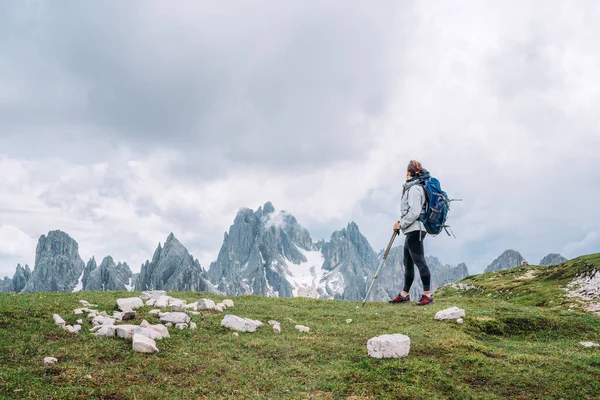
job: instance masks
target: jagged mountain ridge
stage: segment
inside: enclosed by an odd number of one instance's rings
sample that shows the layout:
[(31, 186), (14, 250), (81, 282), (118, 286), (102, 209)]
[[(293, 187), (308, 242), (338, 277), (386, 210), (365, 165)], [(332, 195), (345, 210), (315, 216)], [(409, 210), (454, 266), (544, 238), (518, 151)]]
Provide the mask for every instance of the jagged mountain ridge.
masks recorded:
[[(276, 212), (273, 204), (269, 202), (255, 211), (246, 208), (239, 211), (224, 240), (217, 260), (211, 264), (207, 277), (218, 289), (228, 295), (241, 295), (250, 294), (283, 297), (301, 296), (325, 299), (360, 300), (364, 298), (367, 285), (379, 263), (379, 257), (353, 221), (347, 227), (332, 234), (330, 240), (313, 243), (308, 232), (292, 215), (285, 211)], [(381, 278), (375, 283), (373, 299), (378, 300), (390, 300), (403, 288), (404, 268), (402, 264), (402, 248), (394, 248), (382, 273), (385, 278)], [(462, 264), (456, 267), (444, 266), (435, 258), (428, 257), (428, 261), (433, 264), (432, 272), (434, 288), (458, 280), (468, 275), (466, 265)], [(415, 281), (415, 290), (419, 290), (420, 281), (418, 277)]]
[[(326, 299), (361, 300), (365, 294), (367, 284), (378, 264), (380, 255), (375, 252), (353, 221), (344, 228), (333, 233), (328, 241), (322, 240), (314, 244), (309, 232), (301, 226), (293, 215), (285, 211), (277, 212), (270, 201), (256, 211), (245, 209), (240, 210), (224, 241), (218, 258), (206, 272), (172, 233), (163, 246), (159, 244), (151, 261), (146, 261), (140, 273), (134, 274), (126, 263), (117, 263), (108, 255), (98, 267), (94, 256), (84, 265), (79, 256), (77, 242), (62, 231), (49, 232), (48, 237), (54, 237), (56, 232), (65, 235), (61, 240), (68, 242), (66, 247), (77, 268), (69, 273), (69, 283), (55, 290), (63, 291), (94, 290), (144, 290), (148, 289), (218, 291), (231, 295), (253, 294), (284, 297), (301, 296)], [(387, 300), (395, 296), (403, 284), (402, 248), (393, 248), (383, 273), (390, 275), (376, 282), (373, 300)], [(428, 257), (432, 272), (433, 289), (468, 275), (467, 268), (444, 266), (436, 258)], [(0, 280), (0, 291), (15, 291), (16, 286), (26, 286), (34, 274), (29, 269), (18, 266), (14, 279)], [(66, 256), (59, 251), (49, 263), (54, 264)], [(36, 254), (44, 247), (40, 243), (49, 239), (42, 235)], [(420, 280), (416, 272), (415, 290), (420, 290)], [(41, 290), (54, 291), (43, 287)]]
[[(190, 255), (188, 251), (175, 237), (171, 232), (163, 246), (159, 243), (151, 261), (147, 261), (141, 266), (141, 271), (135, 280), (135, 290), (139, 291), (148, 290), (193, 291), (203, 291), (217, 293), (218, 292), (205, 277), (206, 272), (201, 267), (199, 262)], [(133, 276), (129, 273), (129, 277)]]
[(103, 260), (99, 267), (97, 266), (94, 258), (89, 261), (84, 270), (82, 281), (82, 290), (87, 291), (103, 291), (112, 290), (125, 291), (131, 289), (131, 282), (132, 273), (127, 263), (120, 263), (116, 264), (111, 256), (107, 256)]

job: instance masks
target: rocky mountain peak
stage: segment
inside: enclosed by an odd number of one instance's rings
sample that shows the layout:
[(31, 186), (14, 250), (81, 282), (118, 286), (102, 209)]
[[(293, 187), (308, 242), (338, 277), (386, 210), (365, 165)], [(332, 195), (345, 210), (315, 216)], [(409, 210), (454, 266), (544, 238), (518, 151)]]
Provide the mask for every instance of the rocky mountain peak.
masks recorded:
[(47, 236), (43, 235), (39, 238), (36, 250), (35, 265), (30, 278), (22, 291), (25, 292), (33, 292), (46, 291), (50, 292), (63, 291), (71, 292), (77, 284), (85, 266), (79, 255), (77, 242), (64, 232), (57, 230), (49, 232)]
[(142, 266), (141, 271), (135, 282), (135, 289), (140, 291), (145, 290), (199, 291), (218, 292), (207, 280), (199, 263), (177, 239), (172, 232), (167, 238), (164, 245), (159, 244), (154, 254), (152, 261), (148, 261)]
[(522, 255), (518, 251), (512, 250), (506, 250), (487, 267), (484, 272), (489, 272), (496, 271), (513, 268), (521, 266), (524, 259)]
[(552, 266), (561, 264), (569, 260), (566, 259), (566, 258), (559, 254), (555, 253), (551, 253), (544, 257), (539, 263), (540, 266)]

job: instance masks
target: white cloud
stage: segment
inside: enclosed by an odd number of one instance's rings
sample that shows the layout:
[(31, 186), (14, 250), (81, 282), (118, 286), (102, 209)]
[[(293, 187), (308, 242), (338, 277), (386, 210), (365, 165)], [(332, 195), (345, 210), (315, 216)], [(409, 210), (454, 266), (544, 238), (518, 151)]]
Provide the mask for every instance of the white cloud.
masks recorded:
[[(84, 63), (64, 67), (64, 59), (43, 59), (55, 68), (45, 68), (46, 82), (61, 82), (42, 92), (54, 93), (64, 86), (64, 96), (53, 97), (52, 104), (22, 93), (36, 79), (29, 68), (5, 68), (27, 84), (0, 95), (0, 114), (12, 123), (0, 139), (0, 220), (34, 238), (53, 229), (64, 229), (79, 242), (83, 259), (108, 255), (129, 263), (135, 271), (171, 230), (207, 268), (218, 252), (223, 236), (240, 207), (256, 208), (267, 201), (292, 213), (319, 240), (354, 219), (376, 249), (386, 245), (393, 220), (397, 219), (404, 170), (409, 159), (418, 159), (439, 179), (451, 196), (465, 199), (452, 207), (450, 223), (459, 238), (440, 237), (426, 240), (427, 251), (448, 263), (467, 261), (472, 272), (480, 271), (506, 248), (514, 248), (533, 261), (560, 249), (573, 254), (595, 249), (593, 242), (565, 245), (598, 230), (600, 214), (586, 199), (600, 198), (600, 165), (597, 160), (600, 143), (600, 92), (596, 70), (600, 57), (595, 41), (600, 31), (596, 24), (600, 11), (591, 3), (556, 3), (541, 8), (538, 2), (467, 3), (439, 1), (396, 7), (387, 20), (378, 18), (380, 11), (364, 14), (363, 6), (345, 11), (329, 28), (319, 25), (323, 15), (336, 19), (335, 8), (313, 8), (306, 2), (277, 7), (266, 17), (249, 18), (222, 5), (212, 10), (237, 26), (231, 31), (226, 24), (197, 24), (209, 11), (199, 6), (188, 12), (156, 3), (141, 12), (140, 21), (156, 21), (141, 28), (122, 45), (136, 47), (122, 63), (103, 47), (114, 38), (104, 37), (89, 55), (117, 75), (111, 76)], [(133, 87), (145, 96), (87, 110), (97, 118), (118, 116), (123, 125), (100, 123), (79, 107), (72, 113), (63, 113), (88, 94), (89, 81), (117, 90), (131, 71), (137, 71), (154, 83)], [(135, 61), (155, 59), (153, 40), (160, 31), (160, 43), (171, 42), (173, 24), (181, 26), (188, 40), (168, 47), (168, 63), (161, 59), (138, 68)], [(34, 104), (47, 124), (14, 122), (12, 111)], [(28, 39), (40, 46), (39, 37), (26, 37), (13, 48), (14, 60), (23, 60)], [(164, 105), (183, 92), (186, 108), (176, 101), (152, 114), (134, 107)], [(0, 273), (10, 273), (22, 255), (6, 253)], [(206, 130), (183, 131), (180, 121), (206, 121)], [(216, 88), (193, 89), (205, 72), (215, 79)], [(355, 47), (347, 32), (367, 32)], [(31, 247), (29, 261), (36, 249), (21, 236), (19, 248)], [(186, 87), (181, 80), (191, 70), (195, 80)], [(262, 43), (249, 51), (247, 40)], [(85, 32), (89, 39), (98, 39), (96, 31)], [(144, 131), (153, 122), (157, 132)], [(264, 18), (273, 23), (263, 29)]]
[(593, 231), (588, 233), (585, 238), (580, 241), (576, 242), (572, 242), (566, 245), (562, 250), (562, 254), (569, 259), (588, 254), (600, 252), (600, 235), (597, 231)]

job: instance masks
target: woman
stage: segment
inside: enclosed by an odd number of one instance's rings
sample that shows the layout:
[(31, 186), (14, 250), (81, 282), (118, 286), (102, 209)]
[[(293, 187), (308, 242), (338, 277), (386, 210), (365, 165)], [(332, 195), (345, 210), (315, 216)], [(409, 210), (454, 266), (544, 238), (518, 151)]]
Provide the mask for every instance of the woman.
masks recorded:
[(415, 305), (426, 305), (433, 302), (433, 298), (431, 294), (431, 274), (425, 260), (424, 254), (423, 241), (427, 233), (423, 224), (419, 219), (422, 210), (426, 201), (426, 197), (424, 189), (419, 182), (430, 177), (428, 171), (424, 169), (418, 161), (412, 160), (408, 164), (406, 176), (407, 180), (403, 188), (403, 192), (401, 204), (401, 220), (394, 225), (394, 229), (398, 231), (402, 230), (406, 237), (404, 247), (404, 256), (405, 278), (403, 291), (394, 299), (389, 302), (394, 304), (411, 302), (409, 292), (414, 279), (414, 265), (418, 267), (423, 286), (424, 293)]

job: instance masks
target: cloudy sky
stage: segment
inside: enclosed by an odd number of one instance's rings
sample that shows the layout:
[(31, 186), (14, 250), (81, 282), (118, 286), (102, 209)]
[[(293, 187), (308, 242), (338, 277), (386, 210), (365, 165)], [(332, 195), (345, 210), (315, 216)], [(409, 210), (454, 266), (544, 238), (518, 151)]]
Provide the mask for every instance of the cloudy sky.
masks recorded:
[(63, 229), (79, 242), (82, 258), (111, 256), (136, 269), (172, 231), (206, 269), (214, 259), (239, 207), (256, 208), (267, 201), (294, 214), (318, 241), (354, 220), (377, 251), (388, 242), (393, 221), (397, 219), (405, 166), (410, 158), (419, 159), (440, 181), (451, 196), (465, 199), (452, 208), (450, 221), (458, 238), (427, 238), (426, 251), (447, 263), (466, 261), (471, 271), (479, 272), (505, 249), (514, 248), (534, 263), (551, 251), (570, 257), (600, 251), (600, 46), (600, 7), (596, 1), (462, 1), (182, 1), (63, 1), (5, 0), (0, 2), (0, 277), (12, 274), (17, 263), (33, 263), (37, 238), (50, 230)]

